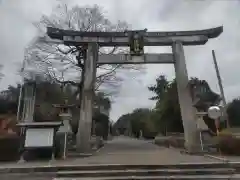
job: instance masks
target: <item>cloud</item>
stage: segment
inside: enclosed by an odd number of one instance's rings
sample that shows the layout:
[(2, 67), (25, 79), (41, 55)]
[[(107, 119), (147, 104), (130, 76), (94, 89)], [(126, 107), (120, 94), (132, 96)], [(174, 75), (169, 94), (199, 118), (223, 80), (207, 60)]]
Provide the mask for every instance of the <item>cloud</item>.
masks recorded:
[[(240, 63), (239, 46), (240, 48), (240, 35), (238, 31), (240, 28), (240, 20), (239, 1), (235, 0), (228, 1), (178, 0), (174, 1), (164, 0), (159, 1), (155, 0), (127, 0), (116, 1), (108, 0), (90, 0), (86, 1), (72, 0), (67, 2), (73, 5), (77, 4), (82, 5), (90, 5), (97, 4), (103, 7), (106, 16), (112, 21), (125, 20), (132, 25), (133, 29), (142, 29), (166, 31), (181, 30), (192, 30), (209, 28), (224, 25), (224, 32), (220, 37), (211, 40), (204, 46), (199, 46), (185, 47), (185, 54), (189, 76), (196, 76), (209, 82), (212, 89), (219, 92), (216, 75), (213, 64), (211, 50), (215, 49), (219, 67), (222, 77), (227, 100), (230, 100), (235, 97), (239, 96), (240, 82), (238, 79)], [(1, 87), (7, 87), (8, 84), (15, 84), (17, 75), (15, 75), (16, 63), (21, 62), (23, 58), (24, 48), (36, 33), (31, 23), (38, 20), (42, 14), (49, 14), (56, 1), (44, 0), (2, 0), (0, 6), (0, 20), (1, 24), (0, 35), (0, 47), (1, 61), (5, 66), (5, 71), (6, 76), (1, 83)], [(147, 69), (145, 74), (131, 77), (123, 83), (119, 96), (115, 101), (111, 114), (111, 119), (116, 120), (121, 114), (129, 112), (138, 107), (150, 107), (154, 106), (154, 102), (147, 99), (152, 95), (147, 89), (147, 86), (154, 83), (156, 77), (161, 74), (167, 75), (170, 79), (174, 77), (174, 70), (172, 65), (158, 64), (160, 65), (146, 65)], [(148, 52), (171, 52), (170, 48), (161, 47), (161, 48), (154, 47), (146, 48)]]
[(24, 54), (24, 49), (27, 45), (33, 38), (36, 34), (36, 29), (33, 27), (32, 22), (36, 21), (40, 18), (42, 14), (46, 14), (51, 12), (51, 5), (53, 1), (41, 0), (30, 0), (32, 1), (25, 0), (21, 0), (17, 1), (13, 0), (8, 0), (6, 1), (2, 1), (0, 7), (0, 20), (1, 24), (0, 33), (0, 51), (1, 59), (0, 63), (4, 65), (3, 73), (5, 74), (5, 78), (1, 81), (1, 89), (6, 87), (10, 84), (14, 84), (18, 81), (20, 81), (20, 77), (17, 76), (16, 72), (21, 64), (23, 60)]
[[(193, 30), (209, 28), (224, 25), (224, 32), (220, 37), (211, 40), (204, 46), (199, 46), (185, 47), (185, 54), (189, 76), (196, 76), (202, 79), (206, 79), (214, 91), (219, 92), (218, 84), (212, 58), (211, 50), (215, 50), (226, 96), (228, 101), (235, 97), (239, 96), (239, 90), (240, 84), (238, 78), (239, 73), (238, 68), (240, 64), (239, 57), (239, 49), (240, 37), (238, 31), (240, 27), (239, 5), (239, 1), (178, 1), (157, 1), (150, 1), (152, 2), (147, 4), (152, 7), (145, 7), (149, 10), (143, 14), (146, 16), (142, 19), (137, 16), (138, 20), (138, 26), (144, 28), (146, 27), (150, 30), (160, 30), (164, 31), (183, 30)], [(143, 107), (146, 105), (154, 105), (154, 102), (147, 100), (151, 93), (147, 90), (146, 86), (141, 85), (123, 86), (127, 88), (122, 90), (124, 95), (128, 91), (136, 92), (135, 105), (130, 106), (128, 100), (121, 102), (123, 108), (128, 107), (129, 111), (133, 110), (136, 107)], [(156, 76), (163, 74), (168, 75), (169, 79), (175, 77), (173, 66), (169, 65), (148, 65), (148, 70), (145, 78), (141, 79), (146, 84), (154, 83)], [(120, 115), (120, 111), (114, 112), (114, 108), (112, 113)], [(122, 109), (120, 103), (115, 105), (120, 109)], [(164, 52), (167, 50), (159, 50), (159, 52)], [(141, 99), (145, 96), (145, 100)], [(130, 104), (134, 104), (131, 101)]]

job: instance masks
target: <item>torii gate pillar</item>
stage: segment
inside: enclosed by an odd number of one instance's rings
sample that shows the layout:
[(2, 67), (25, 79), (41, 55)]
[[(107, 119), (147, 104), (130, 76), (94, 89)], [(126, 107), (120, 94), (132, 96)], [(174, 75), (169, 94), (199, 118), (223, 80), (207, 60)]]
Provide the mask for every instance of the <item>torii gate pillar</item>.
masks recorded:
[(188, 84), (188, 76), (183, 47), (182, 43), (179, 41), (175, 42), (174, 42), (172, 47), (174, 58), (175, 63), (174, 63), (176, 78), (179, 102), (184, 131), (185, 143), (185, 148), (190, 152), (195, 152), (199, 150), (200, 146), (199, 139), (197, 135), (197, 125), (195, 119), (194, 109), (192, 105), (192, 101)]
[(95, 86), (96, 72), (96, 66), (98, 59), (98, 47), (97, 43), (90, 43), (88, 44), (87, 55), (87, 59), (85, 60), (84, 67), (85, 65), (84, 76), (82, 94), (80, 99), (81, 103), (80, 107), (80, 119), (78, 124), (77, 143), (77, 151), (81, 153), (86, 153), (91, 151), (91, 129), (92, 125), (93, 105), (93, 98)]

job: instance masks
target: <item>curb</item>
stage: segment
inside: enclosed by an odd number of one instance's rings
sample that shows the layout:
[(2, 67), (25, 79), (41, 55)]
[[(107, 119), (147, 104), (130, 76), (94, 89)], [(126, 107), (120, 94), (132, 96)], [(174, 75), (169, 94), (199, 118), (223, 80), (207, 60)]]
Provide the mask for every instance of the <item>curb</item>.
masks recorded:
[[(172, 147), (170, 145), (169, 149), (172, 149), (178, 151), (182, 154), (190, 155), (201, 156), (208, 158), (217, 160), (222, 162), (225, 163), (235, 164), (235, 162), (232, 162), (226, 158), (221, 157), (213, 155), (207, 154), (206, 152), (202, 152), (202, 151), (194, 153), (190, 153), (186, 150), (185, 149)], [(240, 163), (240, 162), (236, 162), (239, 163)]]
[(203, 156), (209, 158), (214, 159), (227, 163), (231, 163), (231, 161), (225, 158), (221, 157), (208, 154), (204, 154)]
[[(236, 163), (240, 163), (240, 162), (232, 162), (226, 158), (213, 155), (208, 154), (205, 152), (189, 153), (188, 151), (180, 149), (179, 153), (180, 152), (182, 154), (192, 155), (201, 156), (212, 159), (220, 161), (223, 163), (227, 164), (231, 164), (236, 165)], [(175, 149), (177, 148), (172, 148)]]
[(103, 146), (97, 149), (94, 153), (95, 154), (99, 152), (101, 152), (99, 151), (105, 147), (105, 145), (103, 145)]
[(100, 148), (96, 149), (92, 149), (92, 152), (88, 153), (82, 153), (74, 152), (68, 153), (70, 154), (66, 157), (68, 158), (72, 158), (72, 157), (76, 158), (80, 158), (91, 157), (92, 156), (100, 150), (98, 149), (102, 149)]
[(90, 157), (94, 155), (100, 151), (105, 145), (105, 144), (104, 142), (102, 146), (98, 148), (92, 149), (92, 152), (90, 153), (78, 153), (72, 152), (72, 154), (68, 157), (72, 158), (71, 157), (81, 158)]
[(226, 158), (221, 157), (213, 155), (208, 154), (205, 152), (191, 153), (187, 152), (189, 151), (184, 150), (180, 150), (180, 153), (184, 154), (193, 155), (203, 156), (207, 158), (213, 159), (224, 162), (225, 163), (231, 163), (231, 161)]
[[(62, 169), (60, 168), (66, 169), (64, 168), (69, 168), (74, 167), (72, 168), (81, 167), (86, 168), (92, 166), (92, 165), (88, 164), (84, 165), (85, 164), (75, 165), (57, 165), (58, 160), (51, 161), (51, 160), (49, 161), (45, 161), (43, 164), (37, 165), (35, 163), (31, 165), (31, 163), (27, 162), (22, 163), (22, 166), (17, 166), (17, 167), (13, 165), (12, 167), (0, 167), (0, 176), (4, 174), (12, 173), (17, 174), (35, 173), (37, 174), (39, 173), (46, 172), (47, 174), (56, 172), (59, 168)], [(97, 153), (103, 148), (104, 148), (104, 144), (103, 146), (95, 150), (94, 152), (90, 153), (80, 153), (75, 156), (81, 158), (87, 157), (90, 157), (95, 155)], [(69, 156), (69, 158), (72, 158), (74, 156)], [(51, 162), (54, 162), (54, 164), (51, 164)], [(96, 165), (92, 164), (94, 165), (93, 166), (98, 166)], [(18, 163), (17, 161), (16, 164)], [(29, 163), (29, 165), (27, 164)], [(101, 164), (100, 165), (101, 167)]]
[(239, 168), (240, 166), (240, 162), (236, 162), (232, 163), (231, 162), (227, 163), (222, 162), (214, 163), (210, 162), (212, 163), (190, 163), (172, 164), (152, 165), (142, 164), (138, 165), (120, 164), (92, 164), (70, 165), (57, 165), (51, 164), (39, 166), (30, 166), (26, 167), (22, 166), (16, 167), (4, 167), (0, 168), (0, 176), (5, 174), (24, 174), (28, 173), (33, 174), (47, 173), (47, 174), (51, 173), (55, 173), (59, 171), (64, 171), (69, 170), (69, 169), (78, 171), (83, 170), (104, 170), (109, 169), (107, 170), (116, 169), (139, 169), (143, 168), (147, 169), (151, 168), (155, 169), (178, 168), (184, 169), (195, 168), (199, 169), (210, 168), (224, 168), (228, 167), (235, 168)]

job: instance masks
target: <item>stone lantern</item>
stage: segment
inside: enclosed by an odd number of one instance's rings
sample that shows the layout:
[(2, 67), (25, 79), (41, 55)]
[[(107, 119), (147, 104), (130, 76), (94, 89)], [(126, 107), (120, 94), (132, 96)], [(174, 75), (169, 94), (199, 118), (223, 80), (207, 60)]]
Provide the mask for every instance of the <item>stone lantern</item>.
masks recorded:
[(71, 108), (75, 106), (76, 105), (69, 105), (67, 101), (67, 99), (64, 104), (54, 104), (53, 107), (58, 108), (60, 111), (59, 115), (61, 118), (62, 122), (62, 126), (59, 128), (58, 133), (64, 133), (64, 140), (63, 159), (67, 158), (66, 157), (67, 151), (67, 140), (68, 134), (72, 133), (71, 127), (70, 123), (71, 125), (72, 115)]

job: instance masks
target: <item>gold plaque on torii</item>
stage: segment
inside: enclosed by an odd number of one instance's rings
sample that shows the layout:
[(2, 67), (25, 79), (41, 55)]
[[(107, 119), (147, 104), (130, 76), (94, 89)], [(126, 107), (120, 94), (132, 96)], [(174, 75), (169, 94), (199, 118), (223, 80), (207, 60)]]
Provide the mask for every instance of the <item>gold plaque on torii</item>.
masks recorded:
[(142, 56), (144, 53), (144, 41), (143, 34), (137, 31), (133, 31), (130, 36), (129, 38), (130, 44), (130, 55), (133, 56)]

